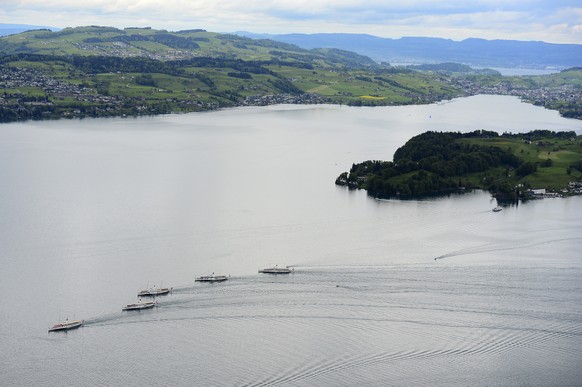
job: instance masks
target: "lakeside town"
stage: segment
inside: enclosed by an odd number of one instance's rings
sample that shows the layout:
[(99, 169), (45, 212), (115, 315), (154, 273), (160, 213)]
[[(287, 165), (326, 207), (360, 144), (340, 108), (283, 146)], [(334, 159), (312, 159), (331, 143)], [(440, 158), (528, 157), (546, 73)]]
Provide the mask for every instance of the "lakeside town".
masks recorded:
[[(521, 98), (523, 101), (528, 102), (551, 109), (554, 103), (559, 102), (563, 105), (579, 106), (582, 100), (582, 88), (576, 86), (572, 84), (568, 84), (551, 87), (527, 88), (502, 79), (496, 85), (483, 85), (462, 77), (458, 77), (450, 80), (451, 84), (464, 90), (470, 95), (485, 94), (515, 96)], [(582, 111), (578, 110), (577, 114), (572, 115), (570, 118), (582, 119)]]
[[(0, 106), (4, 113), (0, 119), (5, 122), (14, 120), (68, 117), (142, 115), (169, 113), (177, 106), (186, 111), (196, 111), (211, 110), (224, 107), (219, 100), (211, 101), (199, 99), (189, 95), (187, 99), (174, 97), (160, 98), (160, 102), (173, 105), (168, 107), (160, 103), (154, 106), (141, 96), (108, 95), (88, 86), (96, 75), (84, 75), (88, 82), (69, 82), (53, 77), (46, 72), (36, 68), (2, 66), (0, 77), (0, 89), (13, 91), (0, 94)], [(516, 96), (525, 101), (550, 108), (558, 101), (563, 105), (578, 105), (582, 99), (582, 88), (571, 85), (561, 85), (553, 87), (528, 88), (518, 85), (503, 77), (494, 85), (480, 84), (471, 78), (458, 76), (448, 77), (440, 75), (439, 80), (461, 90), (463, 96), (482, 94), (491, 94)], [(244, 97), (236, 101), (229, 101), (229, 106), (261, 106), (273, 104), (303, 104), (334, 103), (334, 99), (311, 93), (294, 94), (284, 93), (269, 93)], [(415, 95), (415, 103), (421, 104), (437, 102), (446, 96), (441, 95), (435, 96), (428, 95)], [(32, 89), (43, 91), (34, 95), (25, 92)], [(579, 115), (572, 118), (582, 118)]]
[[(45, 72), (35, 68), (23, 68), (0, 66), (2, 70), (0, 74), (0, 89), (9, 89), (14, 91), (0, 94), (0, 122), (31, 119), (75, 118), (104, 116), (149, 115), (161, 114), (174, 112), (177, 105), (181, 111), (201, 111), (214, 110), (226, 106), (218, 101), (212, 101), (197, 99), (193, 95), (184, 100), (176, 97), (161, 97), (158, 103), (153, 105), (142, 96), (112, 95), (101, 93), (96, 89), (88, 87), (86, 83), (68, 82), (52, 77)], [(228, 105), (229, 107), (240, 106), (261, 106), (277, 104), (318, 104), (332, 101), (319, 95), (308, 93), (297, 94), (279, 93), (248, 96)], [(43, 91), (35, 95), (25, 92), (32, 89)], [(151, 93), (158, 93), (162, 94), (165, 90), (153, 88)], [(86, 75), (90, 80), (95, 75)]]

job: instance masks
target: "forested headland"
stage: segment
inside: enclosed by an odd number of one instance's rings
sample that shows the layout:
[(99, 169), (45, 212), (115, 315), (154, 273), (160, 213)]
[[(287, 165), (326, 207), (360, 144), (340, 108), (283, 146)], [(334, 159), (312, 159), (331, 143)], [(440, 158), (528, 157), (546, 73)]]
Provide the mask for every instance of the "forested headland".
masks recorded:
[(336, 180), (336, 184), (354, 188), (366, 189), (369, 195), (380, 198), (414, 198), (475, 189), (487, 190), (501, 200), (515, 200), (531, 197), (533, 189), (545, 189), (563, 194), (574, 194), (577, 183), (582, 179), (582, 136), (576, 136), (575, 132), (559, 132), (538, 130), (523, 134), (499, 133), (489, 131), (478, 130), (470, 133), (429, 131), (414, 137), (396, 151), (392, 161), (369, 160), (352, 166), (349, 172), (342, 173)]

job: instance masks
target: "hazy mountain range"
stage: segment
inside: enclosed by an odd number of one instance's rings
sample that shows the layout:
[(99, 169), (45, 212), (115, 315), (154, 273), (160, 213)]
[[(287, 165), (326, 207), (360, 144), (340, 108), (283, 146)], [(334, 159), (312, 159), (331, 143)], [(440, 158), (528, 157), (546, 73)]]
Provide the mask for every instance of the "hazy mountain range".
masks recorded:
[(556, 68), (560, 69), (572, 67), (582, 66), (582, 45), (568, 44), (556, 44), (534, 41), (496, 40), (488, 40), (472, 38), (461, 41), (454, 41), (449, 39), (418, 37), (405, 37), (398, 39), (385, 38), (364, 34), (325, 33), (317, 34), (284, 34), (280, 35), (262, 34), (255, 34), (247, 32), (237, 32), (237, 34), (253, 38), (270, 39), (296, 45), (306, 49), (332, 47), (355, 52), (369, 57), (379, 62), (388, 62), (392, 64), (411, 64), (453, 62), (466, 64), (479, 67), (491, 67)]
[(29, 30), (42, 29), (50, 29), (54, 31), (60, 30), (60, 28), (51, 27), (45, 26), (34, 25), (20, 24), (4, 24), (0, 23), (0, 36), (5, 36), (15, 34)]
[[(237, 35), (258, 39), (266, 39), (293, 44), (305, 49), (322, 48), (335, 48), (351, 51), (369, 57), (378, 62), (387, 62), (393, 64), (415, 64), (453, 62), (478, 67), (494, 67), (548, 69), (561, 69), (582, 66), (582, 45), (572, 44), (556, 44), (537, 41), (491, 40), (472, 38), (461, 41), (455, 41), (448, 39), (420, 37), (405, 37), (397, 39), (383, 38), (365, 34), (328, 33), (312, 34), (257, 34), (250, 32), (236, 32)], [(45, 28), (58, 32), (59, 28), (20, 24), (0, 24), (0, 37), (29, 30)]]

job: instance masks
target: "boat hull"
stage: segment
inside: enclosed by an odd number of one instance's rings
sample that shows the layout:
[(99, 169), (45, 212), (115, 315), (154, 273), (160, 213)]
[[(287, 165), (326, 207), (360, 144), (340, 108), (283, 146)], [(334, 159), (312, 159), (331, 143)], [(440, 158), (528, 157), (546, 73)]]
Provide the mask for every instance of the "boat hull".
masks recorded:
[(293, 271), (291, 269), (285, 268), (266, 268), (268, 269), (263, 269), (258, 271), (258, 273), (265, 274), (289, 274)]
[(143, 310), (152, 308), (156, 305), (155, 302), (145, 302), (147, 303), (143, 303), (129, 304), (122, 308), (122, 311)]
[(160, 289), (153, 289), (143, 290), (138, 293), (139, 297), (143, 296), (150, 297), (169, 294), (171, 292), (171, 288), (164, 288)]
[(76, 329), (83, 325), (84, 321), (85, 320), (80, 320), (82, 321), (74, 321), (56, 324), (53, 327), (49, 328), (49, 332), (64, 331), (73, 330), (71, 329)]
[(222, 282), (228, 280), (228, 277), (224, 276), (202, 276), (204, 277), (199, 277), (194, 280), (197, 282)]

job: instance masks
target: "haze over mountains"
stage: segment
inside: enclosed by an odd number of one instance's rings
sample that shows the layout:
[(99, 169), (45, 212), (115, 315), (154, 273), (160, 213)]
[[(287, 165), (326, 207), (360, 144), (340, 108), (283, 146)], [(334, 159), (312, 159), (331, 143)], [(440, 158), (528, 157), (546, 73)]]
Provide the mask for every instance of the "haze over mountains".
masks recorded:
[(40, 29), (50, 29), (54, 31), (60, 30), (59, 28), (44, 26), (35, 25), (21, 24), (4, 24), (0, 23), (0, 36), (5, 36), (22, 32), (29, 30)]
[[(417, 64), (450, 62), (461, 63), (477, 67), (496, 67), (542, 69), (562, 69), (582, 66), (582, 45), (572, 44), (555, 44), (538, 41), (492, 40), (473, 38), (457, 41), (440, 38), (416, 37), (405, 37), (397, 39), (384, 38), (366, 34), (329, 33), (311, 34), (258, 34), (250, 32), (236, 32), (235, 34), (255, 39), (266, 39), (293, 44), (305, 49), (322, 48), (336, 48), (350, 51), (367, 56), (378, 62), (387, 62), (393, 64)], [(60, 29), (51, 27), (19, 24), (0, 24), (0, 37), (29, 30), (47, 28), (55, 31)]]
[(278, 35), (256, 34), (245, 32), (237, 32), (237, 34), (253, 38), (270, 39), (296, 45), (307, 49), (332, 47), (355, 52), (369, 57), (379, 62), (388, 62), (392, 64), (413, 64), (451, 62), (462, 63), (474, 66), (535, 68), (542, 69), (562, 69), (572, 67), (582, 66), (582, 45), (568, 44), (555, 44), (543, 42), (506, 40), (489, 40), (473, 38), (460, 41), (455, 41), (448, 39), (420, 37), (405, 37), (398, 39), (383, 38), (365, 34), (324, 33), (318, 34), (286, 34)]

